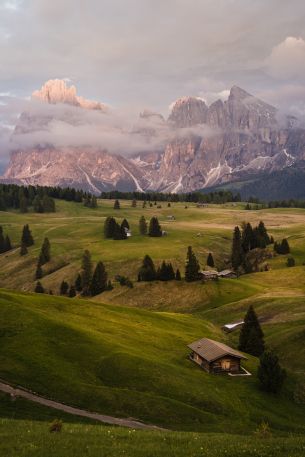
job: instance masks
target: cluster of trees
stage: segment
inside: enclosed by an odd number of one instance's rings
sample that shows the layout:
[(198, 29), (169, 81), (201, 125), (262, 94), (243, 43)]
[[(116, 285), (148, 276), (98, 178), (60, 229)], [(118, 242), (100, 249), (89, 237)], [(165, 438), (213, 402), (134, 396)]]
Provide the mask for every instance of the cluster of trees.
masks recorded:
[(305, 208), (305, 200), (290, 199), (288, 200), (275, 201), (271, 201), (268, 203), (268, 207), (271, 208), (276, 208), (280, 207), (287, 208)]
[(262, 389), (268, 392), (277, 393), (282, 387), (286, 374), (285, 370), (281, 368), (277, 355), (272, 351), (265, 348), (264, 335), (255, 311), (251, 304), (245, 316), (243, 325), (240, 332), (238, 349), (254, 356), (260, 357), (260, 361), (257, 374)]
[(247, 272), (252, 272), (252, 266), (249, 259), (248, 253), (252, 250), (258, 248), (264, 249), (268, 245), (274, 243), (273, 237), (268, 235), (268, 233), (263, 221), (260, 221), (259, 225), (253, 228), (250, 223), (244, 223), (242, 227), (242, 232), (238, 226), (236, 226), (233, 233), (232, 249), (231, 254), (231, 261), (233, 269), (236, 271), (241, 267)]
[(280, 242), (275, 242), (274, 245), (274, 251), (279, 254), (283, 255), (291, 253), (290, 252), (290, 247), (288, 242), (287, 239), (284, 239)]
[(12, 248), (11, 240), (10, 239), (8, 235), (4, 235), (2, 226), (0, 226), (0, 254), (11, 250)]
[(107, 290), (111, 290), (112, 288), (111, 282), (108, 279), (108, 275), (105, 268), (103, 262), (99, 261), (96, 265), (94, 271), (90, 252), (86, 249), (83, 254), (81, 267), (81, 271), (78, 275), (75, 282), (74, 286), (76, 291), (80, 293), (84, 296), (94, 296), (99, 294)]
[(55, 207), (53, 199), (60, 199), (68, 201), (82, 202), (89, 198), (93, 199), (91, 194), (83, 191), (67, 187), (67, 188), (40, 186), (20, 186), (13, 184), (0, 184), (0, 210), (5, 211), (9, 209), (18, 209), (22, 212), (27, 212), (29, 207), (34, 207), (34, 211), (39, 212), (53, 212)]
[(48, 238), (46, 237), (43, 242), (38, 259), (36, 269), (35, 275), (35, 279), (40, 279), (43, 277), (43, 273), (42, 266), (49, 262), (51, 258), (51, 254), (50, 250), (51, 248), (50, 243)]
[(161, 265), (156, 269), (155, 265), (153, 261), (149, 255), (146, 255), (144, 258), (141, 266), (138, 273), (138, 281), (154, 281), (159, 280), (164, 281), (177, 280), (181, 280), (181, 274), (178, 268), (175, 273), (172, 263), (163, 261)]
[(104, 192), (101, 193), (100, 197), (104, 199), (127, 200), (135, 200), (152, 202), (156, 201), (165, 202), (192, 202), (196, 203), (200, 202), (205, 203), (211, 203), (220, 204), (230, 202), (238, 202), (242, 200), (240, 194), (234, 194), (228, 190), (222, 190), (206, 193), (200, 192), (196, 192), (176, 194), (155, 192), (122, 192), (115, 190), (114, 191)]
[(88, 195), (84, 196), (83, 203), (84, 201), (84, 206), (91, 208), (98, 208), (97, 199), (95, 195), (87, 194)]
[(128, 221), (124, 218), (121, 224), (118, 223), (114, 217), (107, 217), (104, 223), (104, 237), (108, 239), (121, 240), (126, 239), (127, 237), (127, 233), (130, 227)]
[(30, 229), (28, 224), (25, 224), (22, 231), (21, 241), (20, 254), (22, 256), (27, 254), (28, 253), (28, 249), (27, 248), (33, 245), (34, 245), (34, 240)]

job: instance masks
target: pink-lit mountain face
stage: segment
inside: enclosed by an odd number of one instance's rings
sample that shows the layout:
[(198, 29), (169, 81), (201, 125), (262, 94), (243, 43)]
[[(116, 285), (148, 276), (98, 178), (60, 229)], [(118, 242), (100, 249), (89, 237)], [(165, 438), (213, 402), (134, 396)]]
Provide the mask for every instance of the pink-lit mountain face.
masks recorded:
[[(139, 116), (139, 124), (132, 126), (126, 134), (126, 125), (120, 127), (118, 117), (115, 121), (115, 131), (111, 120), (111, 108), (101, 103), (87, 100), (77, 95), (74, 86), (68, 87), (63, 80), (51, 80), (32, 95), (33, 100), (38, 100), (43, 104), (75, 107), (77, 116), (69, 111), (62, 110), (33, 115), (25, 112), (21, 115), (13, 135), (27, 136), (37, 132), (37, 144), (16, 149), (11, 153), (10, 162), (4, 176), (5, 180), (28, 184), (72, 186), (96, 193), (112, 189), (145, 191), (150, 190), (173, 192), (191, 191), (250, 176), (282, 169), (305, 159), (305, 131), (296, 127), (296, 119), (279, 117), (277, 110), (273, 107), (235, 86), (231, 90), (227, 101), (218, 100), (209, 106), (200, 98), (184, 97), (176, 101), (167, 120), (160, 115), (146, 111)], [(64, 135), (70, 126), (86, 132), (80, 119), (86, 116), (91, 127), (96, 125), (97, 135), (104, 125), (103, 133), (93, 143), (93, 135), (87, 135), (85, 144), (77, 144), (74, 138), (65, 139), (64, 145), (52, 140), (52, 131)], [(117, 138), (112, 138), (109, 146), (108, 126), (120, 138), (115, 154), (110, 147)], [(48, 142), (42, 142), (43, 133), (48, 133)]]

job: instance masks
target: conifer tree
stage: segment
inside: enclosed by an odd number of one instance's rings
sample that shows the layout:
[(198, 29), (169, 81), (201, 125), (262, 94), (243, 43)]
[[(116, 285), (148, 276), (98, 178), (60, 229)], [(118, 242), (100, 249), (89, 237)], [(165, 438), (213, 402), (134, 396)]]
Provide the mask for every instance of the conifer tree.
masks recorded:
[(175, 278), (177, 281), (181, 281), (181, 274), (179, 269), (176, 270)]
[(244, 323), (241, 329), (239, 339), (239, 349), (245, 352), (255, 356), (259, 356), (263, 353), (265, 345), (264, 344), (264, 336), (256, 314), (254, 309), (251, 304), (244, 318)]
[(5, 238), (4, 238), (2, 226), (0, 226), (0, 254), (5, 252)]
[(116, 209), (120, 209), (120, 203), (118, 199), (116, 199), (114, 203), (114, 207), (112, 208)]
[(281, 245), (281, 249), (280, 249), (282, 254), (285, 254), (283, 255), (290, 253), (290, 249), (289, 244), (286, 238), (285, 237), (282, 241)]
[(200, 266), (198, 261), (193, 251), (191, 246), (189, 246), (187, 251), (187, 255), (185, 271), (185, 279), (187, 282), (191, 282), (195, 281), (199, 279), (199, 274)]
[(9, 237), (7, 234), (4, 240), (4, 248), (5, 252), (10, 251), (12, 248), (11, 242)]
[(91, 255), (89, 251), (85, 250), (83, 254), (82, 261), (82, 270), (81, 274), (82, 282), (82, 295), (86, 296), (90, 295), (90, 287), (92, 276), (92, 268)]
[(76, 290), (74, 285), (71, 285), (69, 290), (69, 294), (68, 294), (70, 298), (72, 298), (76, 296)]
[(115, 240), (122, 240), (127, 238), (127, 234), (125, 228), (120, 225), (121, 224), (116, 223), (114, 231), (113, 238)]
[(149, 236), (154, 237), (160, 237), (162, 236), (162, 232), (161, 227), (157, 218), (158, 217), (152, 217), (150, 221), (149, 228), (149, 233), (148, 231)]
[(257, 247), (257, 243), (255, 237), (253, 229), (250, 223), (248, 223), (243, 227), (242, 236), (242, 242), (241, 242), (243, 250), (245, 253)]
[(137, 203), (135, 199), (132, 200), (132, 205), (131, 205), (134, 209), (137, 205)]
[(82, 275), (78, 274), (76, 279), (75, 282), (75, 288), (77, 292), (81, 292), (82, 288), (82, 281), (81, 276)]
[(115, 231), (116, 227), (116, 222), (115, 218), (111, 217), (107, 217), (104, 224), (104, 234), (105, 238), (113, 238), (114, 236)]
[(44, 211), (41, 199), (40, 198), (38, 195), (36, 195), (33, 201), (33, 206), (34, 212), (39, 213), (43, 213)]
[(243, 261), (243, 256), (244, 258), (241, 242), (241, 235), (240, 230), (238, 226), (236, 226), (234, 230), (233, 236), (232, 247), (231, 260), (232, 266), (235, 271), (240, 267)]
[(209, 253), (207, 257), (207, 264), (209, 267), (214, 268), (215, 266), (215, 265), (212, 253)]
[(35, 289), (34, 288), (35, 293), (43, 293), (45, 292), (44, 288), (39, 280), (36, 284)]
[(49, 262), (51, 257), (50, 252), (50, 243), (47, 237), (46, 237), (43, 242), (40, 253), (39, 260), (40, 265), (44, 265), (45, 263)]
[(143, 260), (142, 265), (139, 271), (138, 276), (138, 280), (141, 281), (154, 281), (156, 278), (156, 271), (155, 266), (150, 256), (146, 255), (145, 256)]
[(98, 207), (97, 200), (96, 196), (94, 194), (92, 197), (91, 204), (91, 208), (95, 208), (94, 209)]
[(93, 275), (90, 288), (91, 295), (94, 296), (99, 294), (107, 290), (108, 281), (108, 276), (103, 263), (100, 260), (97, 264), (95, 269)]
[(20, 248), (20, 256), (23, 256), (27, 254), (28, 252), (26, 245), (23, 243)]
[(285, 370), (281, 368), (278, 358), (273, 352), (269, 351), (265, 351), (260, 357), (260, 363), (257, 374), (259, 380), (261, 384), (262, 389), (268, 392), (275, 393), (279, 392), (282, 387), (284, 381), (286, 376)]
[(130, 228), (128, 221), (125, 219), (124, 218), (121, 224), (121, 227), (127, 230), (131, 229)]
[(66, 295), (68, 292), (69, 288), (69, 284), (64, 280), (63, 280), (60, 286), (60, 295)]
[(26, 197), (25, 197), (23, 193), (19, 199), (19, 209), (21, 213), (27, 213), (28, 211), (28, 206)]
[(163, 281), (167, 281), (175, 279), (175, 274), (171, 263), (167, 263), (164, 261), (163, 261), (157, 275), (159, 280)]
[(42, 199), (41, 203), (42, 211), (36, 211), (39, 212), (55, 212), (55, 203), (54, 199), (49, 196), (45, 194)]
[(41, 279), (43, 276), (43, 270), (42, 272), (41, 264), (38, 262), (40, 261), (38, 261), (35, 273), (35, 279)]
[(28, 224), (26, 224), (23, 228), (22, 236), (21, 240), (21, 244), (26, 244), (24, 245), (28, 247), (31, 246), (34, 244), (34, 241)]
[(140, 220), (139, 221), (139, 231), (141, 235), (146, 235), (147, 233), (147, 224), (146, 220), (144, 216), (141, 216)]

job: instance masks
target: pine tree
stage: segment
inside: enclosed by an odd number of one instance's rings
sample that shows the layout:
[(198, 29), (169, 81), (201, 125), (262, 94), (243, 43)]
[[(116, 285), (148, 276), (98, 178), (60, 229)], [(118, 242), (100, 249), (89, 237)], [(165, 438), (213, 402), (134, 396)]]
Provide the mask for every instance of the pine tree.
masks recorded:
[(157, 275), (159, 280), (163, 281), (167, 281), (175, 279), (175, 274), (171, 263), (167, 263), (164, 261), (163, 261)]
[(21, 244), (24, 244), (28, 247), (33, 245), (34, 243), (34, 241), (28, 224), (26, 224), (23, 228), (23, 230), (21, 240)]
[(270, 244), (270, 239), (263, 221), (260, 221), (258, 227), (257, 226), (258, 230), (259, 237), (262, 241), (263, 239), (263, 244), (267, 245)]
[(71, 285), (69, 290), (69, 294), (68, 294), (70, 298), (72, 298), (76, 296), (76, 290), (74, 285)]
[(177, 281), (181, 281), (181, 274), (179, 269), (176, 270), (175, 278)]
[(82, 288), (82, 281), (81, 276), (82, 275), (78, 274), (76, 279), (75, 282), (75, 288), (77, 292), (81, 292)]
[(90, 295), (90, 287), (92, 276), (92, 268), (91, 255), (89, 251), (85, 250), (83, 254), (82, 261), (82, 271), (81, 275), (82, 281), (82, 295), (86, 296)]
[(10, 251), (12, 248), (11, 242), (9, 237), (7, 234), (4, 241), (4, 248), (5, 252)]
[(44, 211), (41, 199), (40, 198), (38, 195), (36, 195), (33, 201), (33, 206), (34, 212), (39, 213), (43, 213)]
[(130, 228), (128, 221), (125, 219), (124, 218), (121, 224), (121, 228), (123, 228), (127, 230), (131, 229)]
[(209, 253), (207, 257), (207, 264), (209, 267), (214, 268), (215, 266), (215, 265), (212, 253)]
[(137, 205), (137, 203), (135, 199), (132, 200), (132, 205), (131, 205), (134, 209)]
[(127, 234), (125, 228), (120, 225), (121, 224), (116, 223), (114, 232), (113, 237), (114, 240), (122, 240), (127, 238)]
[(41, 266), (42, 265), (38, 262), (40, 261), (38, 261), (35, 274), (35, 279), (41, 279), (43, 276), (43, 272)]
[(60, 286), (60, 295), (66, 295), (68, 292), (69, 288), (69, 284), (65, 281), (63, 280)]
[(104, 224), (104, 234), (105, 238), (112, 239), (114, 236), (115, 231), (116, 227), (116, 220), (112, 217), (107, 217)]
[(289, 244), (286, 238), (285, 237), (282, 241), (280, 251), (281, 249), (281, 254), (285, 254), (283, 255), (290, 253), (290, 249)]
[(252, 227), (250, 223), (248, 223), (244, 225), (242, 233), (242, 239), (241, 244), (244, 252), (247, 253), (248, 251), (253, 249), (257, 247), (257, 243), (255, 235)]
[(28, 206), (26, 196), (25, 198), (24, 193), (19, 199), (19, 209), (21, 213), (27, 213), (28, 211)]
[[(55, 207), (55, 203), (54, 199), (49, 196), (45, 194), (42, 199), (41, 204), (42, 207), (42, 212), (54, 212), (56, 211)], [(37, 212), (41, 212), (41, 211), (37, 211)]]
[(139, 271), (138, 276), (138, 280), (141, 281), (154, 281), (156, 278), (156, 271), (155, 266), (150, 256), (146, 255), (143, 260), (142, 265)]
[(139, 231), (141, 235), (146, 235), (147, 233), (147, 224), (146, 220), (144, 216), (141, 216), (140, 220), (139, 221)]
[(35, 293), (43, 293), (45, 292), (44, 288), (39, 280), (36, 284), (35, 289), (34, 288)]
[(232, 266), (235, 271), (240, 267), (243, 261), (243, 256), (244, 258), (241, 242), (241, 235), (240, 230), (238, 226), (236, 226), (234, 230), (233, 236), (232, 247), (231, 260)]
[(0, 226), (0, 254), (5, 252), (5, 238), (4, 238), (2, 226)]
[(191, 282), (195, 281), (199, 279), (199, 274), (200, 266), (198, 261), (193, 251), (191, 246), (189, 246), (187, 251), (187, 255), (185, 271), (185, 279), (187, 282)]
[(107, 283), (108, 276), (103, 263), (100, 260), (97, 264), (95, 269), (93, 275), (90, 288), (91, 295), (94, 296), (99, 294), (107, 290), (107, 286), (108, 282)]
[(96, 208), (98, 207), (97, 200), (96, 196), (94, 194), (92, 197), (91, 204), (91, 208), (95, 209)]
[(20, 248), (20, 256), (23, 256), (27, 254), (28, 252), (28, 250), (25, 244), (23, 243)]
[(40, 256), (39, 257), (39, 261), (40, 265), (44, 265), (45, 263), (49, 262), (51, 257), (50, 252), (50, 244), (48, 238), (45, 238), (41, 248)]
[(280, 391), (286, 376), (285, 370), (281, 368), (278, 358), (273, 352), (269, 351), (265, 351), (260, 357), (260, 363), (257, 374), (259, 380), (261, 384), (261, 388), (267, 392), (276, 393)]
[(150, 221), (149, 228), (149, 233), (148, 231), (149, 236), (154, 237), (160, 237), (162, 236), (162, 232), (161, 227), (157, 218), (158, 217), (152, 217)]
[(120, 203), (118, 199), (116, 199), (114, 203), (114, 207), (112, 208), (116, 209), (120, 209)]
[(264, 336), (256, 314), (252, 305), (251, 304), (244, 318), (244, 323), (241, 329), (239, 339), (239, 349), (245, 352), (255, 356), (259, 356), (263, 353), (264, 349)]

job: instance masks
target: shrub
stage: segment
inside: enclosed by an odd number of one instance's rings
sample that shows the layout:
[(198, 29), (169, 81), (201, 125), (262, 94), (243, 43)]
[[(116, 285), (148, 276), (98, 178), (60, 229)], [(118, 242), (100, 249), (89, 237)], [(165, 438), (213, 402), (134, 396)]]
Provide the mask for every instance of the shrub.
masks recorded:
[(61, 432), (63, 425), (63, 424), (62, 420), (58, 419), (54, 419), (49, 426), (49, 431), (52, 433), (57, 432), (55, 433)]

